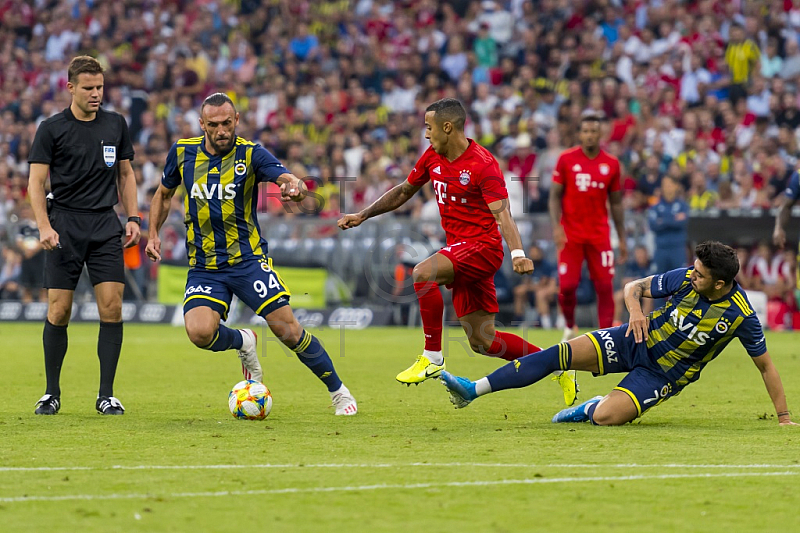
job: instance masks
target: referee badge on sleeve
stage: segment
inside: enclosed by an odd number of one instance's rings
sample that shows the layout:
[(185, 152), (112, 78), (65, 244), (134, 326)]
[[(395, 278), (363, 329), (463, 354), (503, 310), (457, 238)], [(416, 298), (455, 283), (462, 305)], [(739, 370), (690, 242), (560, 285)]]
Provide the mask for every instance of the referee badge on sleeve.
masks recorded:
[(111, 167), (115, 165), (116, 159), (116, 146), (103, 146), (103, 156), (105, 163), (107, 167)]

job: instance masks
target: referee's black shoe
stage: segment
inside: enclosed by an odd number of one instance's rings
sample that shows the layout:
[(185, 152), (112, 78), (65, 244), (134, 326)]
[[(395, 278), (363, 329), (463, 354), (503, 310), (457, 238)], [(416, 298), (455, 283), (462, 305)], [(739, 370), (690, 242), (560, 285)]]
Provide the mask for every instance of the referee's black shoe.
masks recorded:
[(102, 396), (97, 398), (96, 409), (99, 414), (106, 415), (123, 415), (125, 410), (124, 408), (118, 399), (114, 397), (108, 397)]
[(60, 409), (60, 398), (46, 393), (36, 404), (35, 414), (40, 415), (54, 415), (58, 413)]

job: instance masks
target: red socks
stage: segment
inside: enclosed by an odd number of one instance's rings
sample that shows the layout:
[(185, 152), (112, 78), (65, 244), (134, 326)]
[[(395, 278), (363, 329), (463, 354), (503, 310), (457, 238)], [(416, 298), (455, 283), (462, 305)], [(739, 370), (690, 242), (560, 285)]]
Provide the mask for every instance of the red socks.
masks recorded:
[(491, 347), (486, 355), (503, 359), (509, 361), (513, 361), (531, 353), (538, 352), (542, 349), (528, 342), (524, 339), (511, 333), (506, 332), (496, 331), (494, 340)]
[(608, 328), (612, 326), (615, 305), (613, 295), (613, 285), (610, 283), (595, 283), (595, 289), (597, 294), (598, 306), (598, 321), (600, 329)]
[[(438, 352), (442, 351), (442, 337), (444, 305), (439, 286), (432, 282), (418, 282), (413, 285), (418, 298), (425, 339), (425, 350)], [(507, 332), (496, 331), (493, 343), (486, 355), (501, 358), (508, 361), (515, 360), (531, 353), (541, 351), (541, 349), (518, 336)]]
[[(575, 310), (577, 303), (576, 290), (564, 291), (563, 290), (559, 292), (558, 298), (562, 313), (565, 319), (565, 325), (569, 328), (574, 328), (575, 324)], [(613, 316), (613, 298), (612, 300), (612, 318)]]
[(425, 339), (425, 350), (441, 352), (444, 306), (443, 301), (438, 284), (431, 282), (419, 282), (414, 284), (414, 289), (418, 298)]

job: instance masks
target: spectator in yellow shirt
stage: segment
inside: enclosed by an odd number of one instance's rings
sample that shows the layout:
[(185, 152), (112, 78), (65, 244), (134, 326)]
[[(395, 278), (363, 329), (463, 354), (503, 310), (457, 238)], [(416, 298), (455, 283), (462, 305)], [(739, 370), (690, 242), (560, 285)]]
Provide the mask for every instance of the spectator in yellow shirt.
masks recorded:
[(747, 94), (745, 86), (748, 82), (752, 72), (760, 70), (760, 59), (761, 53), (755, 42), (746, 38), (744, 28), (739, 25), (733, 25), (730, 30), (730, 39), (725, 54), (725, 59), (731, 74), (731, 84), (729, 95), (734, 104), (741, 98), (746, 98)]

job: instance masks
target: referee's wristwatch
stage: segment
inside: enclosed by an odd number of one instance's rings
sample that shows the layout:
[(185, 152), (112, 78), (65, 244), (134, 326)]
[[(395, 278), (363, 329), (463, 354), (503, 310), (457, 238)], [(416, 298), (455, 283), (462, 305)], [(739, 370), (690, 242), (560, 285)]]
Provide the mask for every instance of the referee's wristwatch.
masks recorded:
[(134, 222), (141, 226), (141, 217), (137, 216), (129, 216), (127, 220), (127, 222)]

